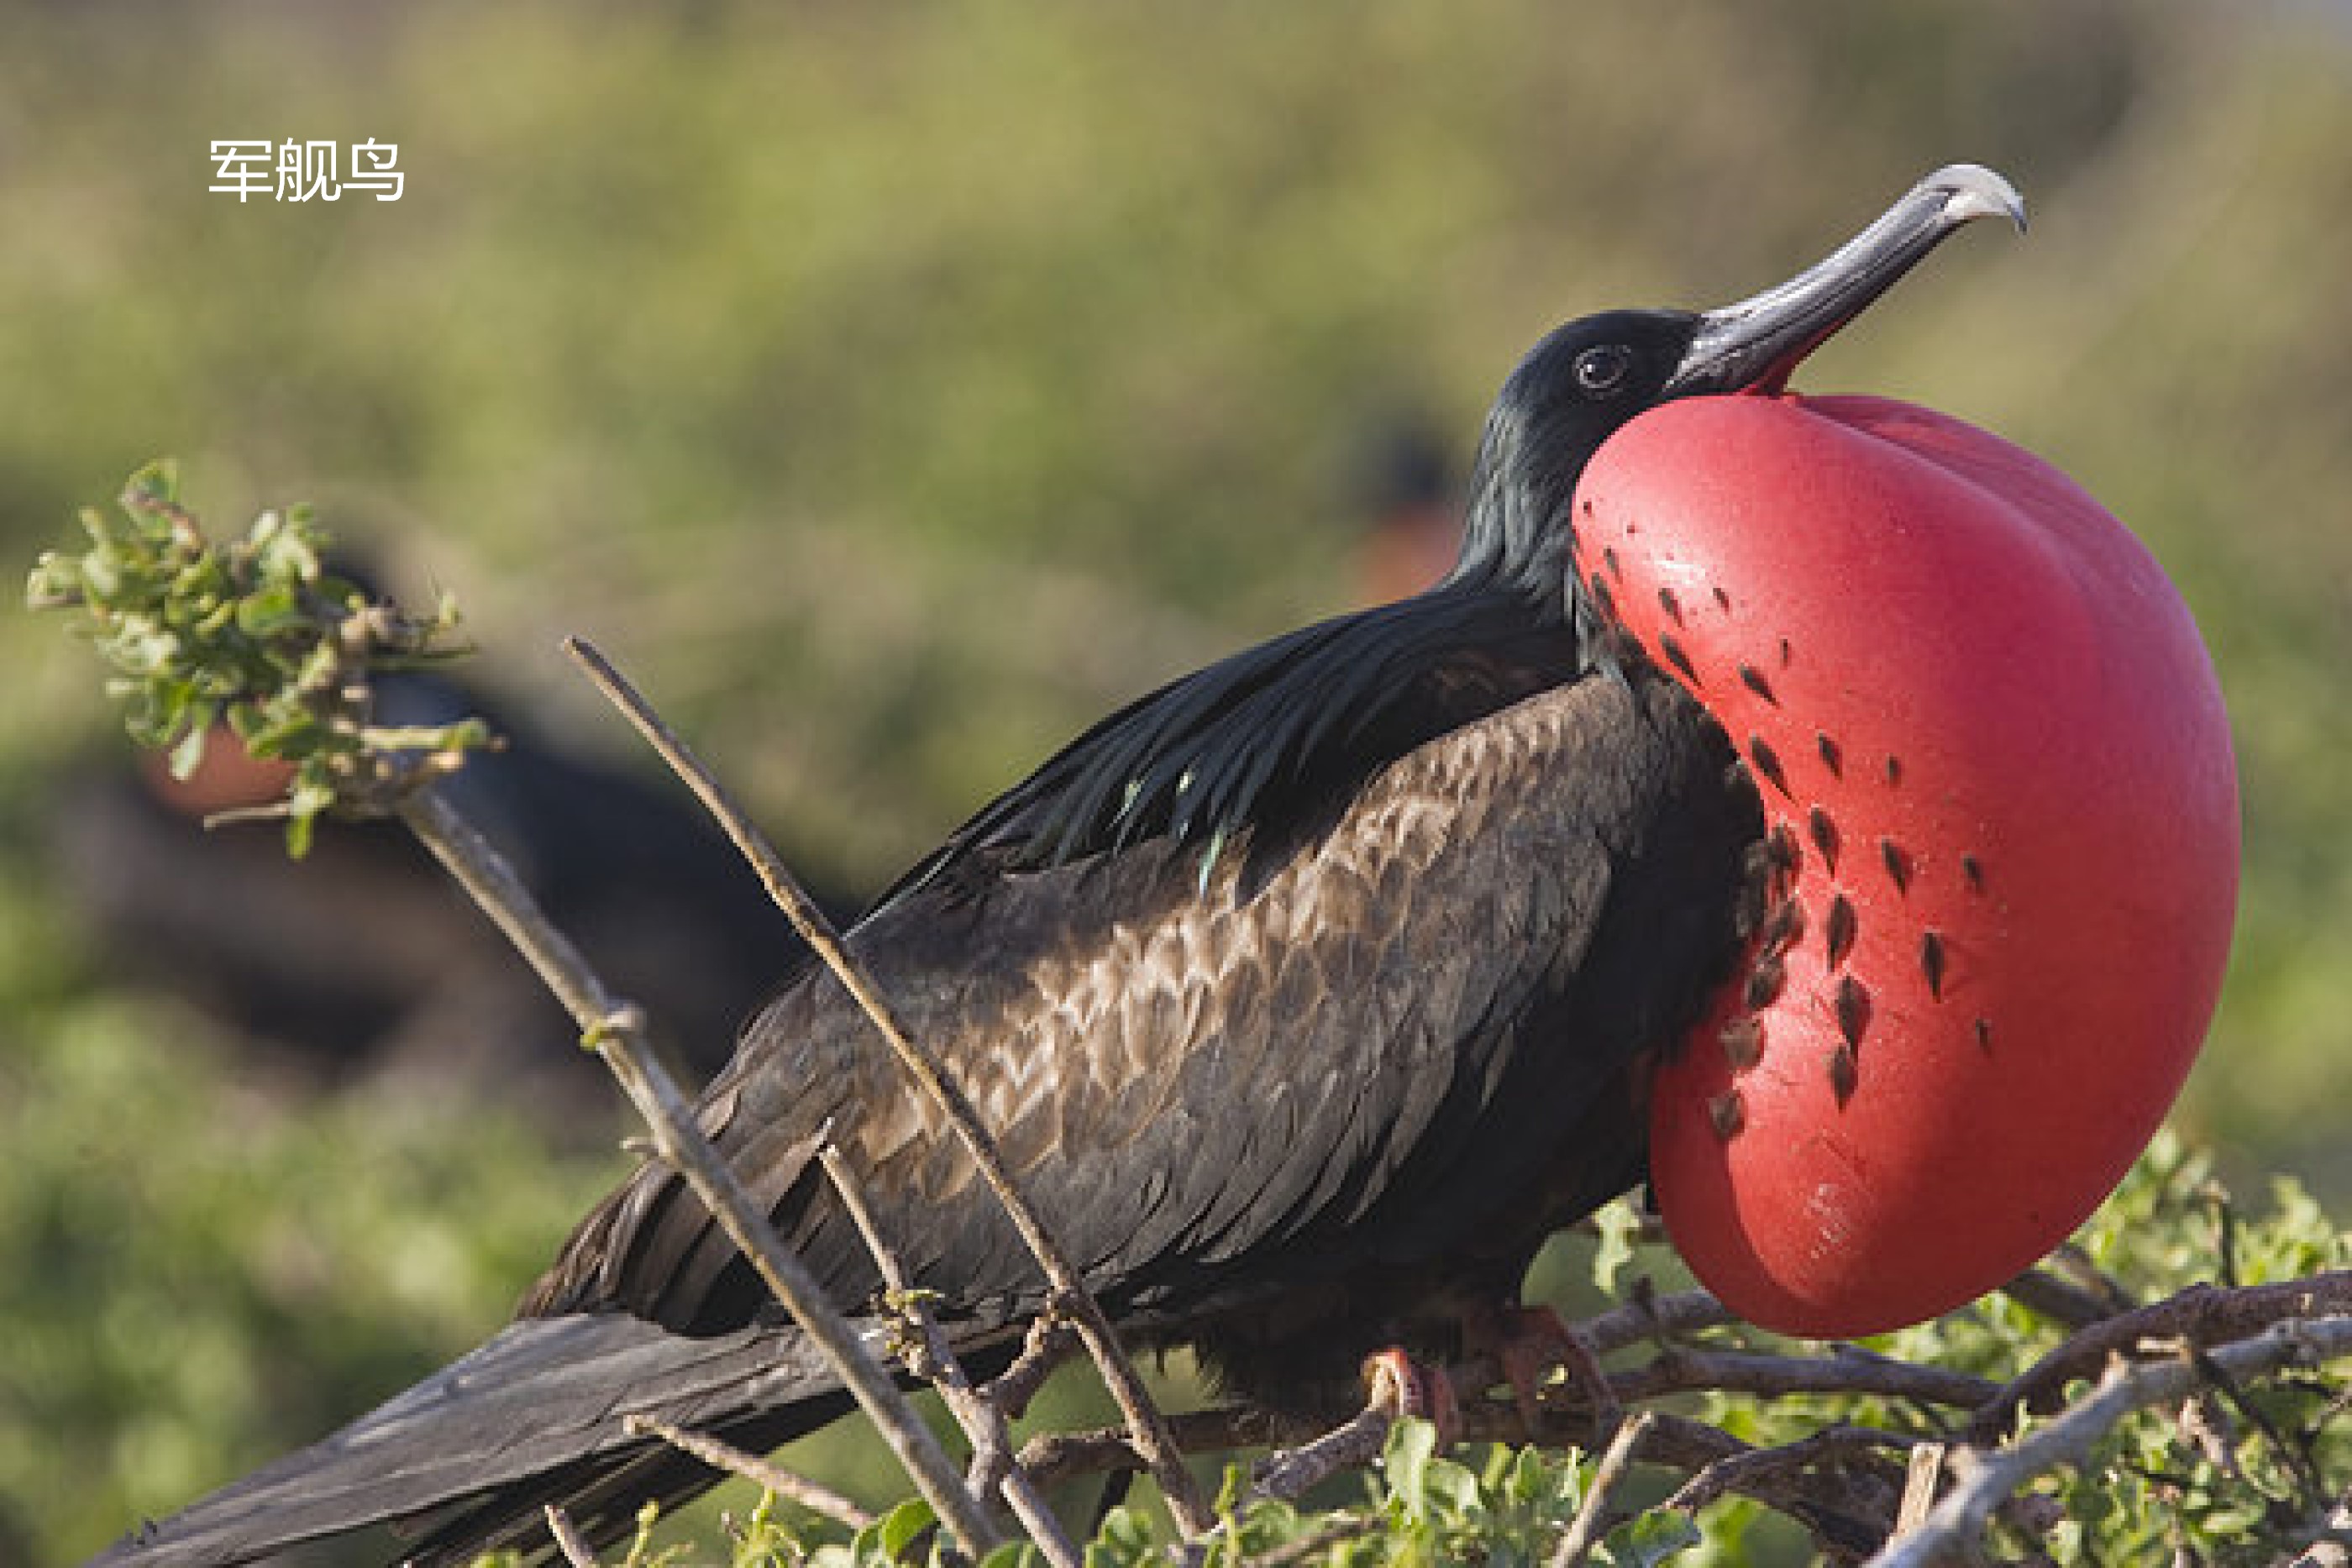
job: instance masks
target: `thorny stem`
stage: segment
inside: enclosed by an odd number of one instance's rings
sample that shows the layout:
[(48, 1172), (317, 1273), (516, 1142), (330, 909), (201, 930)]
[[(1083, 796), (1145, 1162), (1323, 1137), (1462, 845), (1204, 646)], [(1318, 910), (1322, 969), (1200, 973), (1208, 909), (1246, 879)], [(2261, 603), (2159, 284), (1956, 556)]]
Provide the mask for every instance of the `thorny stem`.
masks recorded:
[(639, 1014), (613, 998), (575, 946), (550, 921), (502, 857), (437, 792), (423, 789), (405, 797), (397, 809), (404, 821), (509, 939), (580, 1025), (651, 1129), (661, 1157), (678, 1171), (800, 1325), (827, 1356), (919, 1489), (967, 1552), (977, 1559), (998, 1542), (999, 1533), (939, 1442), (804, 1267), (775, 1237), (761, 1210), (696, 1127), (683, 1094), (643, 1041)]
[(916, 1040), (771, 845), (713, 776), (606, 658), (586, 641), (573, 637), (564, 646), (709, 810), (757, 872), (772, 898), (876, 1027), (908, 1072), (950, 1120), (971, 1157), (1076, 1321), (1076, 1325), (1180, 1530), (1190, 1539), (1205, 1534), (1216, 1522), (1162, 1416), (1068, 1253), (1024, 1196), (969, 1099), (934, 1055)]

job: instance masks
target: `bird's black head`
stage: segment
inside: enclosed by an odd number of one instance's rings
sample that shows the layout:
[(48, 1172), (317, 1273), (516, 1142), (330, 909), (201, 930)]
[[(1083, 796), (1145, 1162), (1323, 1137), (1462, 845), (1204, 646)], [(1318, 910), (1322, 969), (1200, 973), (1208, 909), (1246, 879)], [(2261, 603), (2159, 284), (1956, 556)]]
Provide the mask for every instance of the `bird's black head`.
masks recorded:
[(1448, 584), (1505, 589), (1528, 595), (1539, 609), (1566, 617), (1573, 608), (1574, 580), (1568, 568), (1574, 490), (1586, 465), (1611, 434), (1648, 409), (1686, 395), (1779, 392), (1804, 357), (1856, 316), (1952, 232), (1978, 217), (2004, 216), (2022, 227), (2023, 204), (2005, 179), (1976, 165), (1955, 165), (1928, 175), (1838, 251), (1795, 278), (1738, 304), (1705, 313), (1627, 310), (1586, 317), (1557, 329), (1541, 340), (1507, 379), (1486, 423), (1461, 556)]
[(1494, 581), (1527, 591), (1546, 603), (1565, 594), (1570, 503), (1585, 465), (1610, 435), (1638, 414), (1678, 394), (1670, 390), (1701, 327), (1702, 318), (1690, 312), (1623, 310), (1588, 317), (1559, 327), (1546, 336), (1510, 374), (1488, 415), (1480, 448), (1462, 552), (1452, 580)]

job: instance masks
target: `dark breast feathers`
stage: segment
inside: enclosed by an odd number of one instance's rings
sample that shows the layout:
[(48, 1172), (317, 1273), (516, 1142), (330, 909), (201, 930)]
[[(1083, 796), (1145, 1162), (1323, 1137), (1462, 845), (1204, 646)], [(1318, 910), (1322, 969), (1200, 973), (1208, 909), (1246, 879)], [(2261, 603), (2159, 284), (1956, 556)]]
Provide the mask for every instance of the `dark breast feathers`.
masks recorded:
[[(1737, 945), (1743, 852), (1760, 832), (1754, 801), (1713, 723), (1672, 685), (1639, 668), (1584, 676), (1442, 733), (1371, 772), (1339, 811), (1271, 860), (1244, 844), (1213, 860), (1171, 837), (1026, 871), (1012, 848), (981, 846), (910, 883), (854, 932), (850, 944), (981, 1109), (1022, 1181), (1112, 1312), (1166, 1339), (1202, 1341), (1243, 1374), (1292, 1325), (1356, 1358), (1360, 1336), (1412, 1335), (1426, 1298), (1468, 1285), (1507, 1295), (1544, 1235), (1641, 1177), (1640, 1060), (1684, 1028)], [(812, 1157), (825, 1128), (860, 1173), (892, 1243), (968, 1342), (1039, 1305), (1040, 1277), (950, 1134), (830, 976), (802, 974), (751, 1024), (737, 1059), (704, 1095), (700, 1123), (821, 1280), (846, 1305), (866, 1299), (879, 1280)], [(526, 1306), (527, 1313), (619, 1307), (688, 1333), (720, 1333), (769, 1310), (749, 1269), (680, 1182), (649, 1165), (586, 1221)]]

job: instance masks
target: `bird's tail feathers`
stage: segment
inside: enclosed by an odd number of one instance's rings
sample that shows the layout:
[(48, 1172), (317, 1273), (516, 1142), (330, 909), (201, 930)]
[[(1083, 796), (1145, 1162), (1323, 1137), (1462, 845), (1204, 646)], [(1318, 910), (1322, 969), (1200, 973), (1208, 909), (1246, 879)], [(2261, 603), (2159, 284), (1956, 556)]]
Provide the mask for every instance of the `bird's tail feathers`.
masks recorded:
[(716, 1479), (707, 1469), (655, 1438), (627, 1434), (625, 1420), (636, 1414), (764, 1448), (831, 1418), (841, 1406), (836, 1379), (806, 1341), (791, 1328), (761, 1327), (714, 1338), (685, 1338), (624, 1313), (520, 1320), (472, 1353), (320, 1443), (289, 1455), (161, 1521), (145, 1525), (94, 1559), (89, 1568), (220, 1568), (264, 1560), (304, 1542), (388, 1524), (407, 1533), (406, 1552), (418, 1563), (463, 1562), (477, 1551), (542, 1538), (541, 1507), (562, 1502), (591, 1539), (624, 1531), (645, 1497), (690, 1497)]

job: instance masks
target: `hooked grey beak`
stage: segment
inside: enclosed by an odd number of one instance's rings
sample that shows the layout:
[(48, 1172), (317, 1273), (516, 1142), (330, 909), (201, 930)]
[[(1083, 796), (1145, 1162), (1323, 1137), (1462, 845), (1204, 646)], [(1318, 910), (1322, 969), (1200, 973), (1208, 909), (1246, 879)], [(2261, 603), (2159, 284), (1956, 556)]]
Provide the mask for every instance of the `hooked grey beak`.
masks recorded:
[(1746, 392), (1778, 392), (1803, 358), (1860, 313), (1953, 232), (1976, 219), (2007, 217), (2021, 234), (2026, 227), (2025, 204), (2009, 182), (1987, 167), (1955, 163), (1922, 179), (1882, 215), (1832, 255), (1794, 278), (1738, 303), (1703, 314), (1696, 335), (1664, 389), (1667, 396)]

